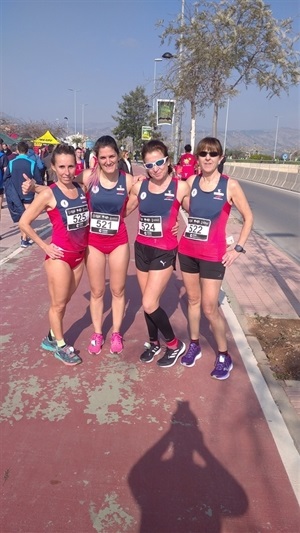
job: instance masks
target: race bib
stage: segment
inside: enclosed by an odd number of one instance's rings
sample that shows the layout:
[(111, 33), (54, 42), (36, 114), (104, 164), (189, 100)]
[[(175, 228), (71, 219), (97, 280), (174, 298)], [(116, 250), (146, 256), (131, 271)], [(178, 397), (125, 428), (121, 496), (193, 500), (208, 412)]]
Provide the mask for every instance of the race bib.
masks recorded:
[(163, 234), (162, 229), (162, 220), (161, 216), (140, 216), (138, 233), (143, 236), (155, 238), (160, 237), (162, 237)]
[(80, 206), (73, 208), (69, 208), (65, 210), (67, 221), (67, 230), (70, 231), (79, 229), (88, 226), (89, 220), (89, 215), (88, 206), (86, 205), (84, 206)]
[(211, 222), (209, 219), (205, 219), (193, 217), (189, 217), (187, 226), (184, 234), (187, 238), (195, 240), (203, 241), (207, 241), (208, 239)]
[(120, 216), (116, 215), (94, 212), (92, 212), (90, 216), (90, 232), (110, 236), (117, 234), (119, 228), (120, 220)]

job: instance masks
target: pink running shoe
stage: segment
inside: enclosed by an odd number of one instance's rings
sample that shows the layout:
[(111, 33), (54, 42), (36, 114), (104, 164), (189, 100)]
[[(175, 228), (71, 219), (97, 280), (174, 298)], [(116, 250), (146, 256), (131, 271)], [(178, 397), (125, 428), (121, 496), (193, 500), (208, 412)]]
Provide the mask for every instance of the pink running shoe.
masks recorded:
[(88, 352), (91, 354), (96, 355), (100, 354), (102, 347), (104, 343), (104, 339), (102, 334), (94, 333), (91, 337), (90, 344), (88, 348)]
[(121, 334), (117, 332), (113, 333), (112, 332), (111, 341), (110, 353), (114, 353), (118, 354), (122, 352), (123, 350), (123, 339)]

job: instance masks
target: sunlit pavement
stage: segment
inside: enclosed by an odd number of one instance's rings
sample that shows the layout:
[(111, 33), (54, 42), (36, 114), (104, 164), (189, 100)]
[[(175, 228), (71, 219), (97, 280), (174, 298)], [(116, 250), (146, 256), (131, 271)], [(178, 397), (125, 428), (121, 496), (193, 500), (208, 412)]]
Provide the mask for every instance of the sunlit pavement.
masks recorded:
[[(80, 352), (83, 363), (76, 367), (67, 367), (39, 347), (48, 329), (48, 299), (42, 251), (35, 245), (25, 250), (19, 249), (19, 237), (4, 209), (0, 244), (1, 274), (1, 461), (2, 482), (1, 533), (42, 533), (136, 532), (163, 533), (258, 533), (264, 531), (295, 533), (299, 531), (299, 457), (285, 424), (259, 371), (251, 349), (223, 292), (220, 303), (228, 324), (229, 347), (234, 363), (230, 379), (220, 382), (209, 378), (214, 362), (215, 345), (205, 321), (201, 323), (203, 357), (190, 370), (179, 363), (169, 369), (161, 369), (154, 363), (140, 364), (139, 356), (147, 339), (140, 294), (136, 279), (132, 245), (136, 231), (136, 214), (131, 215), (127, 222), (131, 245), (131, 259), (127, 282), (127, 305), (123, 328), (125, 348), (121, 355), (109, 354), (109, 338), (111, 331), (110, 294), (106, 290), (104, 332), (106, 342), (99, 357), (88, 355), (87, 348), (92, 329), (88, 305), (89, 289), (86, 275), (68, 307), (65, 319), (66, 340)], [(176, 269), (161, 304), (171, 317), (176, 335), (187, 343), (186, 300), (179, 268)], [(42, 234), (48, 235), (45, 214), (39, 223)]]

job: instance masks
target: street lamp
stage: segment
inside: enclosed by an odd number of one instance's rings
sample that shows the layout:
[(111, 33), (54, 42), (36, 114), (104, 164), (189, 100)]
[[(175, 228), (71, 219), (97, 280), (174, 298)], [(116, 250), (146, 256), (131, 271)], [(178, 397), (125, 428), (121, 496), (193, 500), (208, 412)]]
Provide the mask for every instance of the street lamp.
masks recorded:
[(275, 162), (276, 157), (276, 153), (278, 137), (279, 120), (280, 117), (279, 116), (275, 116), (276, 119), (277, 117), (276, 130), (275, 139), (274, 148), (273, 159)]
[(77, 106), (76, 102), (77, 92), (81, 91), (79, 89), (71, 88), (67, 89), (71, 91), (72, 91), (74, 95), (74, 131), (76, 136), (77, 130), (77, 114), (76, 116), (77, 110)]
[(230, 100), (228, 96), (227, 103), (226, 115), (225, 126), (224, 143), (223, 150), (224, 156), (226, 151), (227, 134), (228, 124), (229, 108), (229, 104)]
[(84, 112), (85, 106), (89, 105), (87, 103), (83, 103), (82, 105), (81, 103), (82, 111), (82, 137), (84, 134)]
[(153, 86), (153, 102), (152, 106), (153, 114), (155, 111), (155, 105), (156, 87), (156, 68), (157, 62), (161, 62), (162, 60), (162, 58), (155, 58), (154, 61), (154, 69)]

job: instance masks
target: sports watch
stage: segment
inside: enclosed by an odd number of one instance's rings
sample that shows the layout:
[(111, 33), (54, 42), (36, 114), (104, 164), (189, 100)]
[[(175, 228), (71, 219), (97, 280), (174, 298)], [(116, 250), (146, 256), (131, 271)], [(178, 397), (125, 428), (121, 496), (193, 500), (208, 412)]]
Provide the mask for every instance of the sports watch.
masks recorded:
[(240, 253), (246, 253), (246, 250), (241, 246), (237, 244), (234, 248), (234, 250)]

